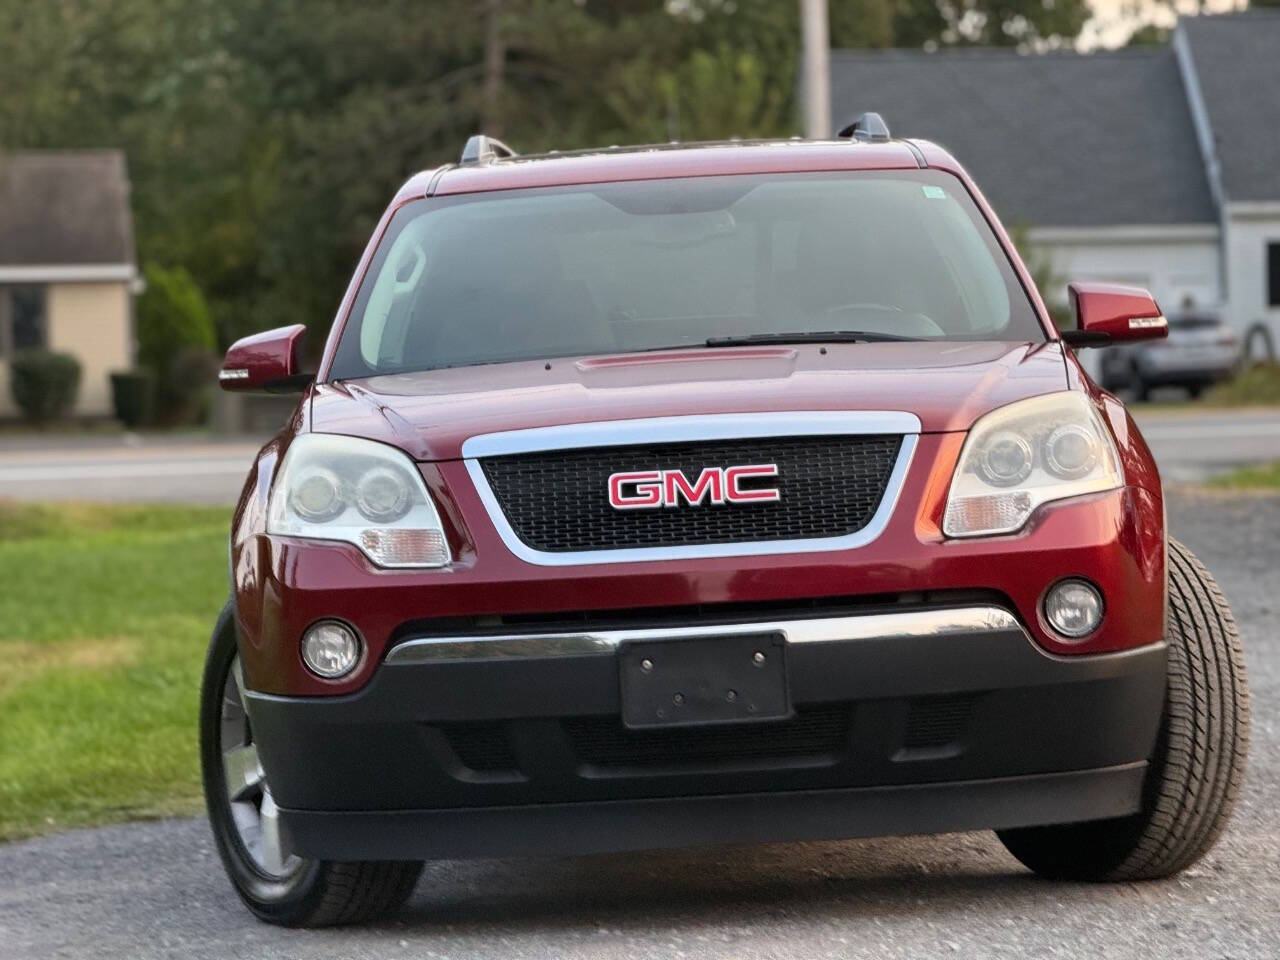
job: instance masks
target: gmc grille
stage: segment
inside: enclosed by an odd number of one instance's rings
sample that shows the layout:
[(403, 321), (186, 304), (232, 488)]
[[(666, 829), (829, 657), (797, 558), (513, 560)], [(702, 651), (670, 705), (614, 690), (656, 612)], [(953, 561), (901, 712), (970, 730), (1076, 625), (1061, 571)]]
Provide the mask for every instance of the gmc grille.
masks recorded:
[[(479, 464), (501, 509), (520, 541), (536, 551), (557, 552), (684, 546), (842, 537), (858, 532), (872, 520), (884, 494), (903, 439), (895, 434), (742, 439), (563, 450), (482, 458)], [(781, 495), (777, 502), (689, 506), (650, 510), (617, 511), (608, 502), (607, 480), (614, 472), (677, 469), (695, 479), (705, 467), (776, 463), (779, 475), (763, 479), (758, 485), (777, 488)]]

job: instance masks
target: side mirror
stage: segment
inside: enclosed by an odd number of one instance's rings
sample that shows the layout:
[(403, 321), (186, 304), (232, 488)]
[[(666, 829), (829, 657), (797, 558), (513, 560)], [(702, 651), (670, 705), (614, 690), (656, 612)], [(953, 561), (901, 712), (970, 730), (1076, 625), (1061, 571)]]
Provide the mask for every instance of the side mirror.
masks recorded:
[(219, 385), (225, 390), (235, 392), (259, 391), (285, 393), (300, 391), (314, 379), (313, 375), (300, 373), (300, 348), (306, 328), (301, 323), (267, 331), (240, 339), (229, 348), (218, 374)]
[(1168, 322), (1152, 295), (1143, 288), (1101, 283), (1072, 283), (1067, 286), (1077, 321), (1077, 330), (1062, 331), (1062, 339), (1071, 346), (1104, 346), (1111, 343), (1162, 338), (1168, 336)]

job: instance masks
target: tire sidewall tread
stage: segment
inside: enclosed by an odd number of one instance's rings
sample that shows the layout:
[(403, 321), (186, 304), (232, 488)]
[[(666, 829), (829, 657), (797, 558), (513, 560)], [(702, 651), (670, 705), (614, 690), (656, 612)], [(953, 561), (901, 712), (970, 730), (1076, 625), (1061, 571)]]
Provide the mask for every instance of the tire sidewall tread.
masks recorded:
[(1166, 632), (1168, 663), (1164, 713), (1144, 787), (1141, 813), (1117, 820), (1001, 831), (998, 835), (1012, 854), (1033, 870), (1051, 878), (1103, 881), (1128, 881), (1165, 877), (1185, 869), (1205, 854), (1222, 835), (1242, 786), (1249, 743), (1250, 704), (1239, 632), (1223, 594), (1207, 570), (1185, 546), (1171, 538), (1168, 545), (1168, 622)]
[(411, 893), (424, 865), (415, 861), (365, 861), (359, 862), (305, 861), (299, 872), (284, 882), (267, 878), (253, 865), (233, 827), (223, 779), (220, 734), (222, 692), (230, 666), (238, 650), (233, 604), (229, 602), (221, 613), (213, 631), (203, 674), (200, 709), (200, 755), (207, 812), (218, 854), (238, 896), (255, 916), (268, 923), (293, 927), (319, 927), (363, 922), (399, 909)]

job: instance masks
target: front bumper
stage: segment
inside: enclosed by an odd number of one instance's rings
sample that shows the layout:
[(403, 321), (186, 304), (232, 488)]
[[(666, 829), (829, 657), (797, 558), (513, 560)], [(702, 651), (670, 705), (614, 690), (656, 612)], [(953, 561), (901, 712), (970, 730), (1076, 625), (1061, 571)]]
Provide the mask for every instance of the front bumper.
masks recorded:
[[(928, 488), (929, 476), (950, 476), (959, 435), (948, 454), (938, 436), (921, 436), (916, 462), (938, 461), (948, 466), (912, 471), (885, 533), (856, 550), (557, 567), (535, 566), (515, 558), (480, 517), (467, 524), (478, 536), (474, 548), (455, 550), (456, 563), (446, 570), (378, 570), (353, 546), (254, 534), (233, 546), (233, 573), (244, 670), (251, 688), (288, 696), (350, 695), (376, 678), (388, 653), (408, 636), (454, 625), (459, 628), (635, 617), (657, 625), (721, 610), (729, 617), (761, 606), (800, 608), (808, 605), (981, 594), (992, 595), (1014, 612), (1037, 644), (1050, 652), (1076, 656), (1135, 648), (1158, 642), (1164, 632), (1165, 548), (1160, 498), (1137, 485), (1047, 505), (1018, 534), (948, 541), (938, 529), (946, 487)], [(1044, 592), (1057, 580), (1075, 575), (1098, 584), (1107, 600), (1107, 613), (1098, 631), (1082, 643), (1066, 643), (1049, 629), (1040, 614)], [(359, 668), (341, 681), (324, 681), (305, 670), (298, 643), (310, 623), (327, 618), (343, 619), (362, 633), (367, 654)], [(457, 463), (440, 465), (454, 474), (441, 490), (467, 491), (464, 467)]]
[[(399, 643), (361, 691), (344, 696), (293, 697), (251, 692), (247, 699), (262, 762), (297, 853), (327, 859), (429, 858), (638, 849), (680, 845), (997, 828), (1122, 816), (1138, 809), (1144, 772), (1159, 724), (1166, 678), (1163, 644), (1094, 656), (1058, 657), (1043, 651), (1009, 610), (986, 605), (943, 608), (902, 606), (848, 615), (632, 629), (425, 635)], [(785, 636), (788, 691), (796, 716), (780, 723), (629, 731), (620, 723), (619, 649), (629, 641), (766, 632)]]

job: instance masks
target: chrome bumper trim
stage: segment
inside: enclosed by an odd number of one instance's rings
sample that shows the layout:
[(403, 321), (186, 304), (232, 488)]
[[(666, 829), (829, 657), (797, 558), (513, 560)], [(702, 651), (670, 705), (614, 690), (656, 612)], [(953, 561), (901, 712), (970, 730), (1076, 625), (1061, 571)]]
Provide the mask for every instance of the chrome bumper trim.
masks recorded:
[(425, 637), (410, 639), (392, 648), (384, 662), (398, 664), (466, 660), (501, 660), (611, 654), (623, 642), (780, 632), (788, 644), (856, 642), (873, 639), (913, 638), (1018, 631), (1030, 642), (1030, 637), (1012, 613), (994, 605), (817, 618), (676, 627), (476, 636)]

